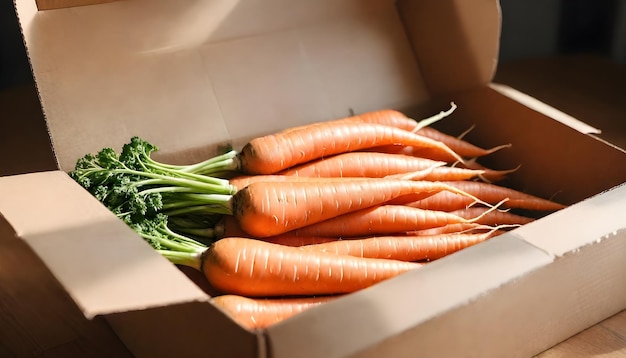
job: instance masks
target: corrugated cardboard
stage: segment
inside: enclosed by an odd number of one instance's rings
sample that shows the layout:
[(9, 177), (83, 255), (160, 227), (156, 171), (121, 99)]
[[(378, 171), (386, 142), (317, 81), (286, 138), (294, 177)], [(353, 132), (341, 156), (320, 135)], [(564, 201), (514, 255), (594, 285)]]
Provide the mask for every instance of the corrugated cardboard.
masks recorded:
[[(523, 97), (490, 84), (496, 65), (500, 19), (497, 0), (432, 0), (214, 1), (136, 0), (39, 12), (32, 0), (18, 0), (16, 5), (60, 171), (0, 178), (0, 212), (52, 273), (86, 317), (103, 316), (133, 355), (141, 357), (206, 355), (274, 357), (415, 356), (531, 356), (626, 307), (626, 214), (618, 209), (626, 203), (626, 153), (587, 134), (593, 130), (541, 106), (526, 106)], [(383, 108), (397, 108), (418, 118), (445, 109), (451, 100), (460, 108), (440, 126), (456, 134), (476, 125), (467, 138), (485, 148), (511, 142), (513, 147), (488, 157), (491, 168), (509, 168), (522, 164), (507, 183), (518, 189), (574, 205), (509, 233), (367, 289), (312, 309), (263, 331), (247, 332), (208, 302), (210, 296), (174, 266), (161, 257), (65, 174), (83, 154), (108, 146), (118, 148), (136, 134), (162, 147), (157, 159), (181, 163), (199, 160), (215, 153), (218, 144), (229, 142), (237, 148), (250, 138), (290, 126)], [(26, 205), (34, 200), (40, 203), (36, 208)]]

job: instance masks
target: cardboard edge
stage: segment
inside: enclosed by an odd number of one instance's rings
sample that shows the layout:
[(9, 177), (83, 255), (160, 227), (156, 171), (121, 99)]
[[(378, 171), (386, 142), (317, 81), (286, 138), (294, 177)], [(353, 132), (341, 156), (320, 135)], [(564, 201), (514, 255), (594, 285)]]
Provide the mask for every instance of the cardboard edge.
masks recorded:
[(600, 134), (601, 130), (579, 120), (574, 117), (551, 106), (531, 96), (509, 86), (495, 83), (491, 83), (489, 86), (496, 91), (526, 106), (574, 129), (584, 134)]
[[(142, 357), (210, 356), (225, 357), (255, 357), (264, 358), (268, 357), (263, 331), (252, 332), (241, 327), (219, 309), (209, 302), (174, 303), (173, 305), (102, 315), (122, 341), (135, 356)], [(159, 339), (160, 330), (167, 330), (167, 338)]]
[[(453, 308), (434, 318), (397, 335), (366, 351), (360, 353), (359, 357), (381, 357), (391, 355), (412, 356), (416, 347), (420, 347), (420, 354), (424, 356), (451, 357), (499, 357), (504, 355), (512, 357), (526, 357), (533, 356), (574, 335), (588, 327), (626, 308), (626, 244), (622, 237), (611, 241), (587, 246), (577, 254), (571, 253), (556, 258), (551, 262), (488, 292), (465, 305)], [(615, 256), (611, 259), (596, 265), (593, 274), (584, 275), (597, 259), (615, 250), (621, 250), (624, 254)], [(449, 337), (455, 337), (454, 344), (449, 344)], [(520, 335), (526, 339), (519, 340)]]
[[(211, 297), (179, 269), (156, 251), (138, 235), (65, 173), (61, 171), (50, 171), (4, 177), (0, 177), (0, 213), (13, 228), (17, 236), (34, 251), (58, 280), (82, 311), (87, 318), (108, 313), (188, 302), (206, 302)], [(39, 202), (38, 206), (31, 206), (32, 202)]]
[[(46, 118), (46, 111), (43, 100), (33, 68), (33, 62), (31, 58), (31, 53), (25, 37), (25, 27), (30, 25), (33, 19), (37, 14), (39, 10), (37, 7), (40, 0), (28, 1), (20, 1), (14, 0), (14, 6), (18, 22), (21, 37), (28, 60), (33, 82), (44, 120), (45, 129), (48, 135), (51, 152), (56, 168), (60, 168), (60, 164), (50, 130), (48, 122)], [(114, 2), (118, 0), (110, 0)]]
[[(579, 251), (589, 245), (596, 244), (608, 239), (621, 230), (626, 230), (626, 220), (624, 222), (623, 203), (626, 198), (626, 184), (622, 184), (595, 195), (521, 227), (514, 231), (520, 238), (556, 257), (561, 257)], [(568, 240), (556, 240), (560, 237), (566, 237)], [(593, 219), (590, 219), (589, 213), (593, 213)]]
[[(303, 357), (340, 357), (358, 355), (395, 338), (413, 329), (437, 320), (448, 311), (460, 309), (482, 299), (498, 288), (552, 263), (554, 257), (513, 235), (505, 234), (433, 262), (425, 267), (402, 275), (314, 308), (268, 328), (269, 349), (273, 357), (292, 357), (296, 355)], [(306, 353), (301, 351), (302, 344), (312, 340), (324, 341), (327, 345), (311, 347)], [(306, 337), (297, 334), (307, 330)], [(410, 345), (415, 348), (416, 343), (411, 340)], [(390, 296), (393, 302), (389, 304)]]
[(73, 7), (93, 5), (117, 1), (120, 0), (35, 0), (38, 10), (41, 11), (59, 9)]

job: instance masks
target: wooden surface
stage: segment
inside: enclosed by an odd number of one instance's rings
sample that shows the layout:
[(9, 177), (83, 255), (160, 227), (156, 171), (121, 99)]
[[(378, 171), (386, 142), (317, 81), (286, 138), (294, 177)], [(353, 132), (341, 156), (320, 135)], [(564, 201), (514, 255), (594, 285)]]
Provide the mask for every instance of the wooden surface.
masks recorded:
[(569, 339), (538, 355), (537, 358), (581, 358), (586, 357), (619, 358), (626, 358), (626, 311), (622, 311), (616, 315), (605, 320), (597, 324)]

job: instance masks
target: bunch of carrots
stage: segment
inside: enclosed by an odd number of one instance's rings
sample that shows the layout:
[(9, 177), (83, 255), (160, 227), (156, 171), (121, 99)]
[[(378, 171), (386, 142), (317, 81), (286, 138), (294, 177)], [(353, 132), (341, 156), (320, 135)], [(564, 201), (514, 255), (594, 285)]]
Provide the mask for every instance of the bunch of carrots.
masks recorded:
[(277, 133), (253, 139), (242, 148), (193, 165), (172, 165), (153, 160), (150, 155), (158, 148), (136, 136), (118, 153), (109, 147), (79, 159), (71, 176), (173, 263), (197, 269), (220, 295), (211, 299), (245, 328), (263, 328), (311, 307), (388, 279), (532, 221), (533, 217), (510, 212), (519, 208), (540, 215), (564, 208), (559, 203), (520, 192), (496, 184), (516, 169), (494, 170), (480, 166), (476, 160), (508, 146), (485, 149), (431, 128), (431, 124), (449, 115), (455, 108), (453, 103), (451, 109), (421, 121), (416, 121), (395, 110), (382, 110), (330, 121), (289, 128)]

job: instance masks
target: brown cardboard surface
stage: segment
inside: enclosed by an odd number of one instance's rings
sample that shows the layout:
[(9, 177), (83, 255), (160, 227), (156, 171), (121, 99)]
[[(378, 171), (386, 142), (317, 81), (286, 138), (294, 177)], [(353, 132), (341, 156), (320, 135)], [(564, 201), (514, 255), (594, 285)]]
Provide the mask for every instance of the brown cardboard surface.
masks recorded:
[[(316, 310), (304, 312), (291, 320), (268, 328), (270, 350), (275, 357), (343, 357), (366, 351), (388, 340), (395, 341), (393, 337), (401, 335), (415, 327), (425, 324), (458, 307), (462, 307), (497, 288), (505, 282), (509, 282), (550, 263), (552, 258), (544, 252), (523, 241), (504, 235), (477, 247), (469, 248), (455, 255), (444, 258), (422, 268), (356, 293), (337, 301), (328, 303)], [(423, 356), (454, 356), (439, 348), (442, 343), (434, 340), (443, 330), (434, 330), (427, 334), (429, 339), (412, 337), (406, 344), (411, 350), (404, 352), (405, 356), (414, 356), (416, 347)], [(313, 346), (302, 352), (302, 347), (312, 340), (322, 341), (327, 344)], [(454, 324), (470, 329), (471, 321), (459, 321)], [(391, 355), (396, 356), (401, 352), (395, 348), (386, 347)], [(454, 336), (457, 342), (464, 338), (459, 334)], [(458, 347), (476, 346), (465, 342)]]
[(35, 0), (39, 10), (47, 10), (79, 6), (91, 5), (96, 4), (104, 3), (112, 1), (118, 1), (116, 0)]
[(435, 96), (482, 86), (490, 82), (496, 69), (499, 45), (500, 21), (500, 11), (498, 3), (489, 0), (471, 1), (456, 0), (452, 1), (403, 1), (398, 2), (399, 10), (414, 52), (430, 93)]
[(404, 332), (363, 353), (359, 357), (381, 357), (385, 356), (404, 357), (422, 356), (427, 357), (530, 357), (544, 350), (603, 319), (620, 311), (626, 303), (624, 295), (626, 291), (625, 262), (626, 242), (623, 230), (602, 244), (591, 245), (557, 259), (552, 264), (544, 266), (517, 279), (508, 282), (464, 306), (453, 308), (429, 321)]
[(620, 184), (626, 180), (626, 168), (622, 165), (624, 158), (624, 151), (598, 140), (591, 136), (580, 135), (579, 131), (560, 122), (552, 120), (547, 121), (545, 115), (525, 106), (520, 106), (519, 102), (487, 86), (478, 90), (453, 93), (435, 104), (440, 108), (444, 107), (446, 102), (452, 100), (456, 102), (458, 107), (449, 120), (438, 123), (438, 127), (452, 134), (459, 134), (475, 126), (464, 138), (472, 142), (479, 143), (487, 148), (509, 143), (512, 147), (499, 151), (479, 161), (491, 168), (507, 169), (521, 165), (503, 184), (512, 186), (520, 190), (568, 204), (577, 202)]
[(188, 279), (174, 266), (165, 260), (144, 241), (139, 239), (132, 230), (96, 201), (66, 174), (59, 170), (18, 176), (0, 177), (0, 211), (17, 233), (47, 265), (51, 271), (87, 317), (126, 310), (132, 307), (136, 309), (193, 301), (206, 301), (209, 297)]
[(70, 357), (74, 356), (107, 357), (130, 357), (130, 353), (101, 316), (89, 321), (68, 295), (66, 290), (51, 273), (45, 262), (22, 240), (4, 218), (0, 217), (0, 357)]
[[(215, 152), (217, 143), (232, 142), (237, 147), (251, 137), (304, 123), (382, 108), (399, 108), (417, 117), (441, 111), (453, 100), (459, 107), (441, 126), (459, 134), (473, 125), (477, 126), (466, 138), (486, 148), (510, 142), (513, 147), (490, 156), (484, 164), (504, 170), (522, 164), (506, 184), (529, 193), (574, 204), (626, 181), (626, 153), (591, 136), (567, 121), (559, 122), (490, 87), (498, 48), (499, 10), (496, 0), (426, 0), (396, 1), (212, 1), (136, 0), (37, 13), (32, 0), (17, 0), (17, 8), (60, 169), (70, 171), (78, 157), (106, 146), (118, 148), (136, 134), (164, 148), (156, 157), (175, 162), (197, 161)], [(87, 317), (103, 314), (135, 356), (190, 355), (203, 351), (197, 342), (225, 355), (290, 357), (297, 356), (413, 356), (417, 346), (437, 356), (533, 354), (624, 307), (622, 215), (612, 213), (598, 221), (587, 218), (611, 212), (625, 200), (622, 186), (534, 223), (524, 230), (511, 233), (383, 283), (318, 307), (260, 332), (247, 332), (206, 302), (209, 296), (111, 215), (61, 171), (0, 178), (0, 209), (17, 233), (47, 265)], [(175, 336), (169, 341), (150, 334), (158, 326), (173, 328)], [(31, 213), (23, 196), (49, 199)], [(578, 225), (562, 230), (571, 220), (586, 221), (584, 231)]]
[(590, 54), (575, 54), (543, 58), (532, 58), (507, 62), (500, 64), (494, 81), (506, 85), (511, 86), (555, 107), (591, 125), (600, 131), (598, 137), (626, 149), (626, 123), (623, 119), (626, 108), (624, 84), (626, 80), (626, 65), (618, 63), (606, 57)]
[(195, 161), (215, 153), (215, 148), (206, 144), (233, 141), (240, 145), (250, 137), (282, 129), (287, 124), (294, 125), (344, 116), (353, 111), (358, 113), (383, 107), (408, 107), (428, 98), (393, 1), (370, 1), (365, 7), (361, 1), (310, 1), (302, 4), (287, 1), (245, 2), (214, 1), (196, 2), (192, 6), (175, 1), (127, 1), (38, 13), (30, 0), (17, 1), (17, 8), (48, 123), (61, 169), (70, 170), (80, 156), (107, 146), (118, 148), (133, 135), (139, 135), (164, 149), (156, 156), (179, 162)]

